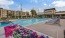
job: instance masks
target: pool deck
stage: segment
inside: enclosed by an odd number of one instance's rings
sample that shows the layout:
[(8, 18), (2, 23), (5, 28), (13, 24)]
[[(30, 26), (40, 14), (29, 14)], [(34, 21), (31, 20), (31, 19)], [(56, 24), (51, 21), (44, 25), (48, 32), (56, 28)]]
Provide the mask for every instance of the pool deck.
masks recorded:
[[(27, 27), (37, 31), (47, 35), (51, 36), (55, 38), (64, 38), (64, 34), (63, 30), (65, 29), (65, 19), (61, 19), (60, 22), (61, 26), (57, 25), (53, 25), (45, 24), (45, 22), (42, 22), (38, 23), (28, 26)], [(2, 27), (0, 27), (0, 38), (5, 38), (4, 32), (4, 28)]]
[(4, 27), (0, 27), (0, 38), (5, 38), (5, 32)]
[(60, 22), (61, 26), (57, 25), (58, 24), (53, 25), (45, 24), (45, 22), (41, 22), (37, 24), (32, 24), (34, 25), (26, 26), (32, 29), (42, 33), (53, 37), (56, 38), (64, 38), (64, 32), (63, 32), (65, 28), (64, 29), (65, 25), (65, 19), (61, 19)]

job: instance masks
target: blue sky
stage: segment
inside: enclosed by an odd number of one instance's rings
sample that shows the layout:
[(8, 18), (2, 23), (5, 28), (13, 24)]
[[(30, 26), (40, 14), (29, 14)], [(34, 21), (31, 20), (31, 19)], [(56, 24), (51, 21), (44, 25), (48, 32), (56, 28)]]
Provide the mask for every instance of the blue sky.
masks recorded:
[(56, 8), (57, 11), (61, 10), (59, 11), (64, 10), (65, 10), (65, 0), (0, 0), (0, 7), (1, 7), (5, 9), (16, 10), (20, 10), (20, 4), (22, 4), (22, 7), (23, 11), (29, 11), (34, 8), (35, 10), (39, 10), (38, 9), (41, 11), (43, 11), (45, 9), (52, 8)]

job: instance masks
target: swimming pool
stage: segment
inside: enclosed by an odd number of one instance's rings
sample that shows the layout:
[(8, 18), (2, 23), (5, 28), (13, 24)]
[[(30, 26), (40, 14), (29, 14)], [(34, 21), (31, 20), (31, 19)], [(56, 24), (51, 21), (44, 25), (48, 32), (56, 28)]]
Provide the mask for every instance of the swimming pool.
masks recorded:
[[(32, 24), (37, 23), (43, 21), (48, 20), (48, 18), (36, 18), (38, 19), (34, 18), (36, 19), (32, 19), (20, 20), (16, 20), (12, 22), (15, 24), (19, 24), (23, 26), (31, 25)], [(10, 25), (8, 24), (3, 24), (5, 23), (1, 24), (0, 22), (0, 27)]]

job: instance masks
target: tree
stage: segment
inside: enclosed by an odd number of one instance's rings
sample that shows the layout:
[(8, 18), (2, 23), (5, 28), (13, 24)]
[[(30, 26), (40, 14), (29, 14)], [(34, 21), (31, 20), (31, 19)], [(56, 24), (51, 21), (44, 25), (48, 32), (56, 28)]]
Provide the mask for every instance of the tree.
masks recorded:
[(30, 11), (33, 17), (35, 17), (37, 15), (36, 10), (33, 9)]

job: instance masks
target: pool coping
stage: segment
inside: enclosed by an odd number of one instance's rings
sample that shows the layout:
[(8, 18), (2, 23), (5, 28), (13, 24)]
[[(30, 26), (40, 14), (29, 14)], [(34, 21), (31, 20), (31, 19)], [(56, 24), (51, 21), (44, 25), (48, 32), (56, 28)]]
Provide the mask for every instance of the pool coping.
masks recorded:
[(24, 26), (25, 27), (36, 24), (43, 22), (45, 22), (49, 20), (51, 20), (52, 19), (48, 19), (48, 20), (42, 21), (35, 23)]
[[(32, 24), (28, 24), (28, 25), (22, 27), (25, 27), (35, 24), (42, 22), (45, 22), (51, 19), (49, 18), (46, 20), (45, 20), (38, 22)], [(28, 19), (17, 19), (13, 20), (8, 20), (11, 21), (22, 20), (30, 20)], [(35, 19), (37, 18), (32, 18)], [(20, 23), (19, 25), (21, 25)], [(31, 18), (31, 20), (32, 20), (32, 19)]]

